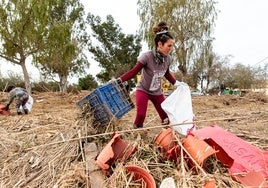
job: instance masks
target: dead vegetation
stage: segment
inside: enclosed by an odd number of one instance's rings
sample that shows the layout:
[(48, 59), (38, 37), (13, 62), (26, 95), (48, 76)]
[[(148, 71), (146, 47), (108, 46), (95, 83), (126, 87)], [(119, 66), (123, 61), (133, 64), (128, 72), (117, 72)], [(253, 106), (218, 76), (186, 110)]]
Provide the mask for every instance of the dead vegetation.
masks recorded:
[[(231, 177), (215, 158), (210, 158), (207, 162), (208, 169), (197, 173), (189, 167), (183, 157), (179, 158), (176, 164), (170, 161), (164, 160), (162, 154), (154, 144), (155, 137), (161, 129), (154, 107), (149, 106), (145, 127), (149, 129), (139, 130), (132, 130), (132, 123), (135, 113), (134, 109), (119, 120), (114, 120), (106, 127), (97, 130), (92, 124), (92, 116), (83, 114), (76, 106), (76, 102), (88, 93), (84, 92), (77, 95), (54, 93), (39, 93), (33, 95), (35, 102), (32, 110), (29, 115), (17, 116), (13, 108), (10, 116), (0, 116), (0, 159), (1, 177), (0, 182), (1, 187), (51, 187), (55, 188), (62, 187), (90, 187), (90, 176), (87, 167), (87, 161), (84, 150), (87, 143), (95, 142), (99, 152), (109, 140), (112, 132), (119, 132), (124, 140), (131, 144), (136, 144), (138, 149), (129, 159), (123, 162), (118, 162), (113, 166), (112, 171), (105, 179), (107, 187), (114, 186), (118, 188), (129, 187), (141, 187), (142, 182), (130, 181), (131, 175), (124, 170), (123, 166), (127, 164), (134, 164), (149, 170), (155, 180), (158, 187), (163, 179), (167, 177), (173, 177), (176, 181), (177, 187), (202, 187), (207, 180), (215, 179), (218, 187), (241, 187), (237, 182), (233, 181)], [(267, 96), (260, 94), (249, 94), (244, 97), (228, 96), (192, 96), (196, 125), (197, 129), (213, 124), (220, 126), (263, 150), (267, 150), (268, 142), (267, 138), (268, 132), (268, 113)], [(0, 103), (5, 103), (7, 97), (5, 93), (0, 96)], [(177, 135), (178, 141), (182, 140), (183, 136)]]

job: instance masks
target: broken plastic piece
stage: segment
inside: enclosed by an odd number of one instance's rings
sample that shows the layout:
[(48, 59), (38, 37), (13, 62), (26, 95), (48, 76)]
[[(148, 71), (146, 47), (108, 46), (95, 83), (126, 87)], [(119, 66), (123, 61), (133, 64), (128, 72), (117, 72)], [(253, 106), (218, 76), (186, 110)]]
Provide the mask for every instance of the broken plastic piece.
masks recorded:
[(267, 180), (268, 176), (268, 151), (264, 151), (250, 144), (242, 139), (231, 133), (215, 125), (210, 126), (195, 131), (193, 134), (204, 140), (208, 142), (211, 146), (220, 151), (216, 155), (219, 160), (224, 164), (228, 165), (230, 173), (234, 174), (235, 173), (247, 172), (251, 171), (260, 172)]

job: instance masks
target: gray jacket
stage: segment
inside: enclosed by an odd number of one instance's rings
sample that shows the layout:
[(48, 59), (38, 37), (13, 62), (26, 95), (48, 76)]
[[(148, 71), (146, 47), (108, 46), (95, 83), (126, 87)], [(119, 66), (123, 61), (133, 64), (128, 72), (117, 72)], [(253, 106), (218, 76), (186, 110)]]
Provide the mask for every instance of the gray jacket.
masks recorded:
[(20, 97), (26, 94), (28, 95), (27, 90), (23, 88), (19, 87), (16, 87), (9, 92), (8, 104), (10, 105), (16, 97)]

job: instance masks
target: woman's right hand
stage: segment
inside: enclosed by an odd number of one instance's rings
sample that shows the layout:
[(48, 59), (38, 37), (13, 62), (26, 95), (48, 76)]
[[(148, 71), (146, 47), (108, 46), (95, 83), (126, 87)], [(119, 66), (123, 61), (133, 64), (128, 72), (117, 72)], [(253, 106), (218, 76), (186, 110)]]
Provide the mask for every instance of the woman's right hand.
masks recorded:
[(179, 82), (177, 79), (176, 82), (175, 81), (174, 86), (178, 87), (179, 86), (188, 86), (188, 84), (184, 82)]
[(9, 109), (10, 104), (6, 104), (5, 109), (5, 111), (8, 111)]

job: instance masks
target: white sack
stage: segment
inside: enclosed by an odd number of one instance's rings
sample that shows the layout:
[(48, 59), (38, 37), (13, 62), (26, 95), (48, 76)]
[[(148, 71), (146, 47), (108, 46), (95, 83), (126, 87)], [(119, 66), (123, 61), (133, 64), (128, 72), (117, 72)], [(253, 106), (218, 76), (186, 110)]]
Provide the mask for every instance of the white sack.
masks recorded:
[[(29, 95), (29, 98), (25, 105), (26, 107), (29, 111), (30, 112), (32, 108), (34, 102), (33, 98)], [(20, 109), (23, 110), (21, 105)]]
[(181, 123), (193, 122), (194, 120), (194, 116), (192, 108), (192, 101), (191, 96), (190, 89), (188, 85), (181, 85), (169, 95), (161, 105), (163, 110), (166, 112), (169, 118), (171, 124), (182, 124), (180, 125), (172, 126), (172, 128), (178, 132), (183, 135), (187, 135), (188, 132), (194, 130), (195, 128), (194, 123), (188, 124), (183, 124)]

